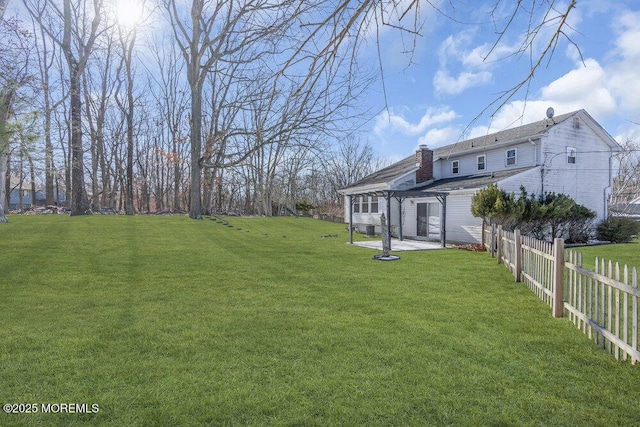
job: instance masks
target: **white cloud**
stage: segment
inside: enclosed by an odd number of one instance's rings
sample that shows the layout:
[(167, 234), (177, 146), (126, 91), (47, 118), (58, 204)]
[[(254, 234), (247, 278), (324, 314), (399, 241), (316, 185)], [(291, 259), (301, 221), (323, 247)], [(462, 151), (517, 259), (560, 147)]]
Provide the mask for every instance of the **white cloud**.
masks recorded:
[(380, 114), (376, 119), (374, 130), (378, 135), (389, 132), (399, 133), (406, 136), (414, 136), (424, 132), (427, 128), (436, 124), (450, 122), (456, 118), (456, 113), (448, 108), (440, 109), (428, 108), (417, 123), (412, 123), (400, 114), (391, 111)]
[(487, 71), (482, 71), (477, 73), (469, 72), (461, 72), (457, 77), (453, 77), (441, 70), (436, 72), (433, 81), (436, 92), (453, 95), (462, 93), (462, 92), (471, 87), (478, 86), (489, 82), (493, 75)]
[(585, 108), (596, 120), (601, 120), (614, 114), (617, 110), (618, 104), (610, 86), (611, 79), (599, 63), (593, 59), (586, 59), (584, 63), (578, 62), (575, 68), (552, 82), (540, 90), (540, 96), (533, 99), (512, 101), (503, 106), (497, 114), (493, 117), (489, 126), (478, 126), (471, 129), (468, 137), (475, 137), (540, 120), (546, 117), (546, 108), (553, 107), (557, 115)]
[(466, 48), (470, 43), (472, 39), (472, 35), (470, 31), (465, 31), (449, 36), (440, 44), (438, 51), (438, 56), (440, 65), (445, 68), (450, 59), (454, 59), (455, 62), (458, 62), (460, 57), (464, 56)]
[(447, 127), (434, 129), (429, 130), (426, 134), (419, 138), (416, 147), (423, 144), (427, 145), (431, 148), (435, 148), (451, 144), (456, 142), (460, 139), (461, 131), (456, 127)]
[[(635, 119), (640, 116), (640, 80), (637, 69), (640, 59), (640, 12), (624, 11), (611, 24), (617, 36), (613, 41), (613, 48), (605, 60), (599, 62), (592, 58), (585, 59), (584, 64), (577, 60), (575, 68), (541, 89), (539, 97), (526, 101), (514, 101), (505, 106), (495, 117), (491, 126), (492, 132), (516, 125), (542, 119), (548, 106), (554, 107), (556, 115), (584, 108), (599, 122), (613, 117), (620, 123), (617, 129), (609, 129), (611, 133), (616, 132), (618, 140), (630, 138), (640, 138), (640, 126)], [(576, 58), (569, 48), (567, 52), (569, 58)]]
[[(493, 64), (493, 58), (501, 58), (513, 52), (516, 47), (500, 43), (495, 47), (485, 42), (479, 46), (471, 47), (477, 32), (473, 29), (448, 36), (441, 44), (438, 50), (440, 68), (434, 76), (433, 83), (436, 93), (448, 95), (457, 95), (470, 88), (484, 85), (491, 82), (492, 78), (491, 68)], [(490, 59), (487, 57), (491, 51)]]
[(608, 114), (614, 111), (616, 107), (616, 100), (607, 86), (607, 73), (595, 59), (586, 59), (583, 66), (581, 62), (577, 67), (542, 89), (542, 100), (547, 100), (567, 109), (571, 109), (584, 108), (596, 115), (604, 114)]
[(634, 60), (636, 61), (640, 59), (640, 43), (637, 42), (640, 38), (640, 12), (629, 12), (622, 13), (613, 23), (613, 26), (617, 31), (619, 35), (616, 41), (616, 53), (626, 60)]
[(617, 30), (618, 34), (613, 52), (614, 61), (608, 68), (609, 85), (611, 89), (620, 100), (620, 104), (624, 113), (629, 113), (637, 117), (640, 113), (640, 80), (638, 77), (638, 64), (640, 64), (640, 29), (640, 12), (628, 12), (620, 15), (613, 25)]

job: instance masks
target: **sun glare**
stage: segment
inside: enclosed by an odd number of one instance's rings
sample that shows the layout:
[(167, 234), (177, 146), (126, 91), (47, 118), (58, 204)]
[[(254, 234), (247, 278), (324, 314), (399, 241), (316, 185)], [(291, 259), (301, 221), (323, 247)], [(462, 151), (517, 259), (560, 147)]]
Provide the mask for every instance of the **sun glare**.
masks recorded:
[(116, 0), (116, 16), (119, 24), (126, 27), (134, 27), (142, 20), (144, 9), (142, 2), (135, 0)]

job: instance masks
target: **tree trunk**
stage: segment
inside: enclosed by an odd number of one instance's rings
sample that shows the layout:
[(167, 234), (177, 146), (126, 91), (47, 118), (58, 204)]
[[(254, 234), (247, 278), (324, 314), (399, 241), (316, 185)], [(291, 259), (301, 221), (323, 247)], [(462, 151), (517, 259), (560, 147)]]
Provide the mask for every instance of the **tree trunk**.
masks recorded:
[(128, 215), (135, 215), (134, 196), (134, 176), (133, 172), (134, 156), (134, 106), (133, 85), (132, 62), (132, 53), (136, 38), (135, 28), (131, 33), (127, 46), (123, 41), (124, 56), (127, 84), (127, 99), (126, 122), (127, 128), (126, 132), (127, 144), (126, 175), (126, 190), (125, 213)]
[(5, 213), (9, 207), (4, 205), (8, 200), (9, 193), (7, 190), (9, 181), (8, 176), (9, 144), (9, 136), (6, 124), (9, 118), (10, 111), (10, 107), (14, 93), (10, 91), (0, 93), (0, 223), (8, 223)]
[(31, 207), (34, 208), (37, 204), (36, 186), (35, 183), (36, 177), (34, 164), (32, 156), (28, 153), (27, 158), (29, 166), (31, 191)]
[[(190, 190), (189, 217), (192, 219), (202, 219), (201, 188), (201, 182), (202, 168), (200, 163), (201, 153), (202, 115), (202, 84), (198, 82), (197, 73), (194, 81), (190, 81), (191, 91), (191, 121), (190, 125), (191, 129), (190, 141), (191, 145), (190, 156), (190, 164), (191, 168), (190, 175)], [(196, 67), (196, 73), (199, 71), (199, 64), (191, 64), (191, 68)]]
[(0, 21), (3, 19), (4, 13), (6, 9), (7, 3), (8, 5), (8, 0), (0, 0)]
[[(8, 195), (6, 190), (7, 188), (7, 169), (8, 157), (7, 150), (3, 148), (3, 142), (0, 142), (0, 223), (7, 223), (8, 221), (5, 214), (5, 211), (8, 206), (4, 206)], [(4, 131), (4, 126), (0, 125), (0, 132)]]
[(48, 71), (47, 74), (47, 80), (44, 86), (44, 93), (43, 95), (45, 100), (44, 123), (45, 151), (45, 193), (46, 205), (49, 206), (54, 204), (54, 176), (55, 172), (53, 152), (53, 146), (51, 136), (51, 113), (50, 98), (48, 82)]
[(82, 129), (81, 120), (82, 106), (80, 90), (80, 75), (77, 62), (67, 55), (68, 64), (70, 69), (70, 103), (71, 125), (71, 178), (72, 190), (71, 215), (86, 215), (90, 208), (84, 181), (84, 150), (82, 144)]

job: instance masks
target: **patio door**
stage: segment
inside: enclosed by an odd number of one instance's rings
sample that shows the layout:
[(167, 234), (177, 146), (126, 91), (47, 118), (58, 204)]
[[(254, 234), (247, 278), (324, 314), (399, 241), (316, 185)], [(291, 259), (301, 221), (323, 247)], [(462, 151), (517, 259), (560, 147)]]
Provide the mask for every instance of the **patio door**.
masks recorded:
[(439, 203), (417, 203), (417, 237), (424, 237), (430, 239), (440, 239), (440, 220)]

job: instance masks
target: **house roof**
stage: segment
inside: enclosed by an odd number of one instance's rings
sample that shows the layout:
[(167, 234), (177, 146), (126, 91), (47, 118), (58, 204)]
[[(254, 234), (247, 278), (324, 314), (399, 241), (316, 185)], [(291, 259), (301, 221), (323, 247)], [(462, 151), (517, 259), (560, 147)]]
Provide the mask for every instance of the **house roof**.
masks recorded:
[(556, 116), (552, 119), (546, 119), (482, 136), (470, 139), (442, 147), (434, 149), (434, 157), (446, 158), (457, 154), (462, 153), (476, 149), (490, 148), (493, 146), (518, 140), (529, 138), (540, 135), (559, 124), (580, 112), (586, 112), (582, 109), (565, 114)]
[(521, 168), (487, 173), (477, 174), (459, 177), (442, 179), (426, 184), (422, 184), (411, 189), (413, 191), (423, 191), (446, 192), (457, 190), (480, 188), (532, 169), (536, 166), (531, 167)]
[(10, 187), (11, 189), (15, 189), (20, 187), (25, 190), (29, 189), (30, 191), (32, 185), (31, 181), (23, 180), (22, 183), (21, 183), (19, 178), (12, 175), (10, 177)]
[(631, 215), (640, 215), (640, 206), (639, 199), (635, 199), (628, 203), (623, 203), (613, 204), (610, 206), (610, 210), (618, 214)]
[(372, 184), (387, 183), (397, 178), (414, 170), (417, 170), (416, 163), (416, 159), (415, 154), (408, 157), (382, 169), (381, 169), (350, 185), (344, 188), (352, 188)]
[[(465, 152), (480, 151), (504, 144), (539, 136), (543, 134), (555, 126), (579, 114), (587, 117), (597, 127), (596, 131), (604, 138), (610, 140), (606, 142), (613, 146), (617, 146), (615, 140), (583, 109), (556, 116), (552, 119), (545, 119), (531, 123), (463, 141), (434, 149), (434, 160), (438, 158), (448, 158)], [(401, 176), (417, 170), (415, 153), (362, 179), (344, 188), (343, 190), (359, 187), (387, 184)], [(515, 170), (504, 172), (499, 172), (495, 175), (507, 173), (512, 175)], [(436, 184), (444, 183), (449, 180), (439, 180)]]

